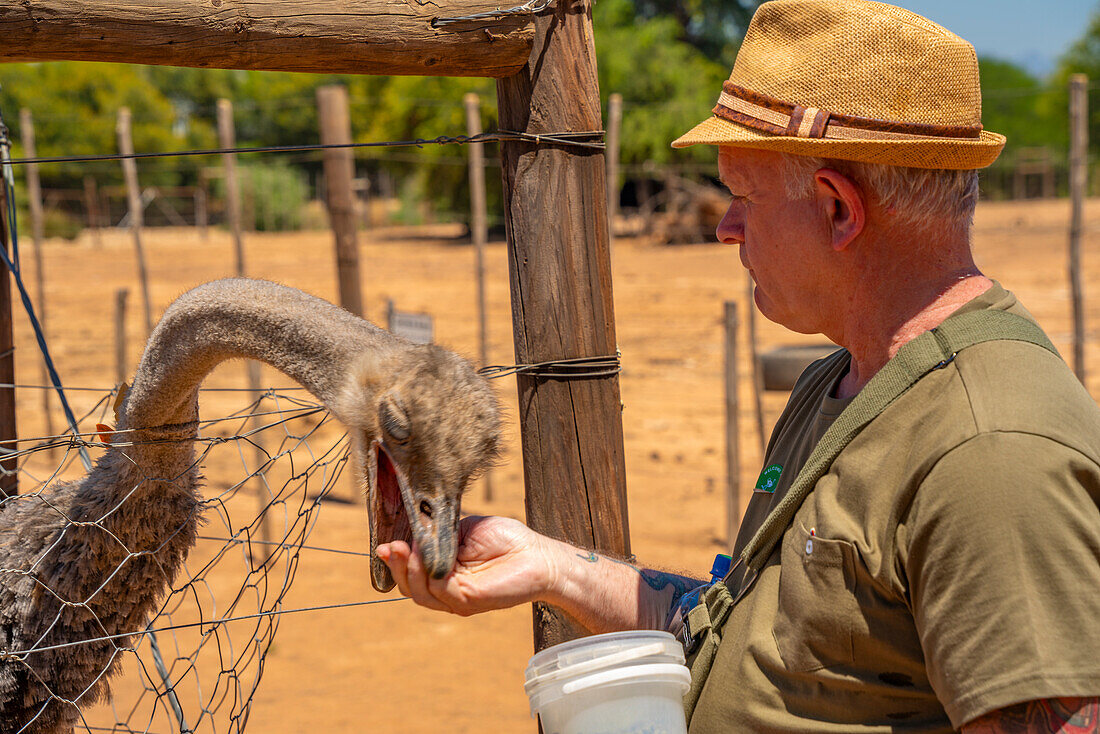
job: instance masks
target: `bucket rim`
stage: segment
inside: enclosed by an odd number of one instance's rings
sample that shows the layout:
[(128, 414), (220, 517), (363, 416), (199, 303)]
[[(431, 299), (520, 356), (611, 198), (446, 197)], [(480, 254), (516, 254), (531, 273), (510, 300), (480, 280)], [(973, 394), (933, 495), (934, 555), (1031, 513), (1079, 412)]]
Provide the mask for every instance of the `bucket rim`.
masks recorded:
[[(539, 652), (530, 659), (525, 670), (525, 688), (535, 684), (583, 674), (589, 671), (619, 665), (648, 657), (662, 655), (680, 664), (685, 661), (683, 648), (673, 635), (665, 631), (645, 630), (629, 630), (588, 636), (556, 645)], [(587, 647), (595, 647), (614, 640), (637, 641), (636, 645), (561, 667), (560, 663), (562, 656)], [(543, 668), (553, 661), (559, 662), (559, 667), (542, 672)]]
[(603, 687), (614, 688), (630, 683), (647, 683), (653, 685), (672, 685), (678, 689), (675, 697), (681, 697), (689, 690), (691, 683), (690, 669), (680, 663), (652, 663), (598, 671), (574, 680), (568, 681), (562, 685), (550, 685), (536, 686), (531, 690), (527, 690), (530, 712), (533, 717), (537, 716), (549, 705), (576, 694)]

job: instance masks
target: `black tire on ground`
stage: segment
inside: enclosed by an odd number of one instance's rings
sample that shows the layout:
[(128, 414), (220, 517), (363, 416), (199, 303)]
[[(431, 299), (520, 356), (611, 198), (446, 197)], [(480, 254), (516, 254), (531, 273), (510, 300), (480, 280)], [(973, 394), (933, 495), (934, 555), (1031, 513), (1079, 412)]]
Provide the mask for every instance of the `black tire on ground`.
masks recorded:
[(813, 344), (815, 345), (779, 346), (761, 354), (760, 358), (764, 389), (788, 391), (792, 389), (801, 373), (813, 362), (834, 352), (840, 348), (834, 344)]

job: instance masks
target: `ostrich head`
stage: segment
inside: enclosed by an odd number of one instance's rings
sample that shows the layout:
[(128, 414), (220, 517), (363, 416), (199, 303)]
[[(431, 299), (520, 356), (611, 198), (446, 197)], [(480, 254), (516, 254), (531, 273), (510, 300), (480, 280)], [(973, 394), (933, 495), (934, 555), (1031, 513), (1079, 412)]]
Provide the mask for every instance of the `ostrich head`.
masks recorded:
[(455, 560), (462, 493), (471, 480), (490, 466), (499, 452), (499, 406), (486, 380), (475, 372), (471, 364), (457, 355), (433, 345), (415, 345), (385, 360), (365, 356), (340, 402), (345, 421), (354, 432), (353, 447), (359, 478), (365, 485), (369, 513), (372, 585), (380, 591), (388, 591), (396, 585), (386, 565), (375, 555), (379, 544), (401, 539), (416, 547), (426, 569), (433, 578), (442, 578), (452, 570)]

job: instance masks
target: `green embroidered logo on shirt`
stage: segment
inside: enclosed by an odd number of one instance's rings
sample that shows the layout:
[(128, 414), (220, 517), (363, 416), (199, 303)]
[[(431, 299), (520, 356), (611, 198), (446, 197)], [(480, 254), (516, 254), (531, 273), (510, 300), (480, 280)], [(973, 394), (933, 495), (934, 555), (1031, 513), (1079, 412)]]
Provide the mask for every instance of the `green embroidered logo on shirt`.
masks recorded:
[(769, 493), (774, 493), (778, 483), (783, 467), (777, 464), (766, 467), (759, 476), (754, 491)]

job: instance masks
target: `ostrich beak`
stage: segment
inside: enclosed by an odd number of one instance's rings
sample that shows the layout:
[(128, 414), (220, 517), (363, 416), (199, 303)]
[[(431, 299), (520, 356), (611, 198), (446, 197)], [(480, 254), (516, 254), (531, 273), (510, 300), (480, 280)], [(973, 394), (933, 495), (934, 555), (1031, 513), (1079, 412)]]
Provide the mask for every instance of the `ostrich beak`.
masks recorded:
[(418, 551), (423, 565), (430, 577), (440, 580), (453, 569), (456, 554), (459, 510), (457, 502), (451, 501), (437, 492), (415, 492), (400, 467), (381, 441), (371, 441), (368, 464), (368, 507), (370, 526), (371, 559), (370, 563), (372, 584), (377, 591), (389, 592), (396, 584), (388, 567), (376, 554), (377, 545), (395, 540), (403, 540)]

